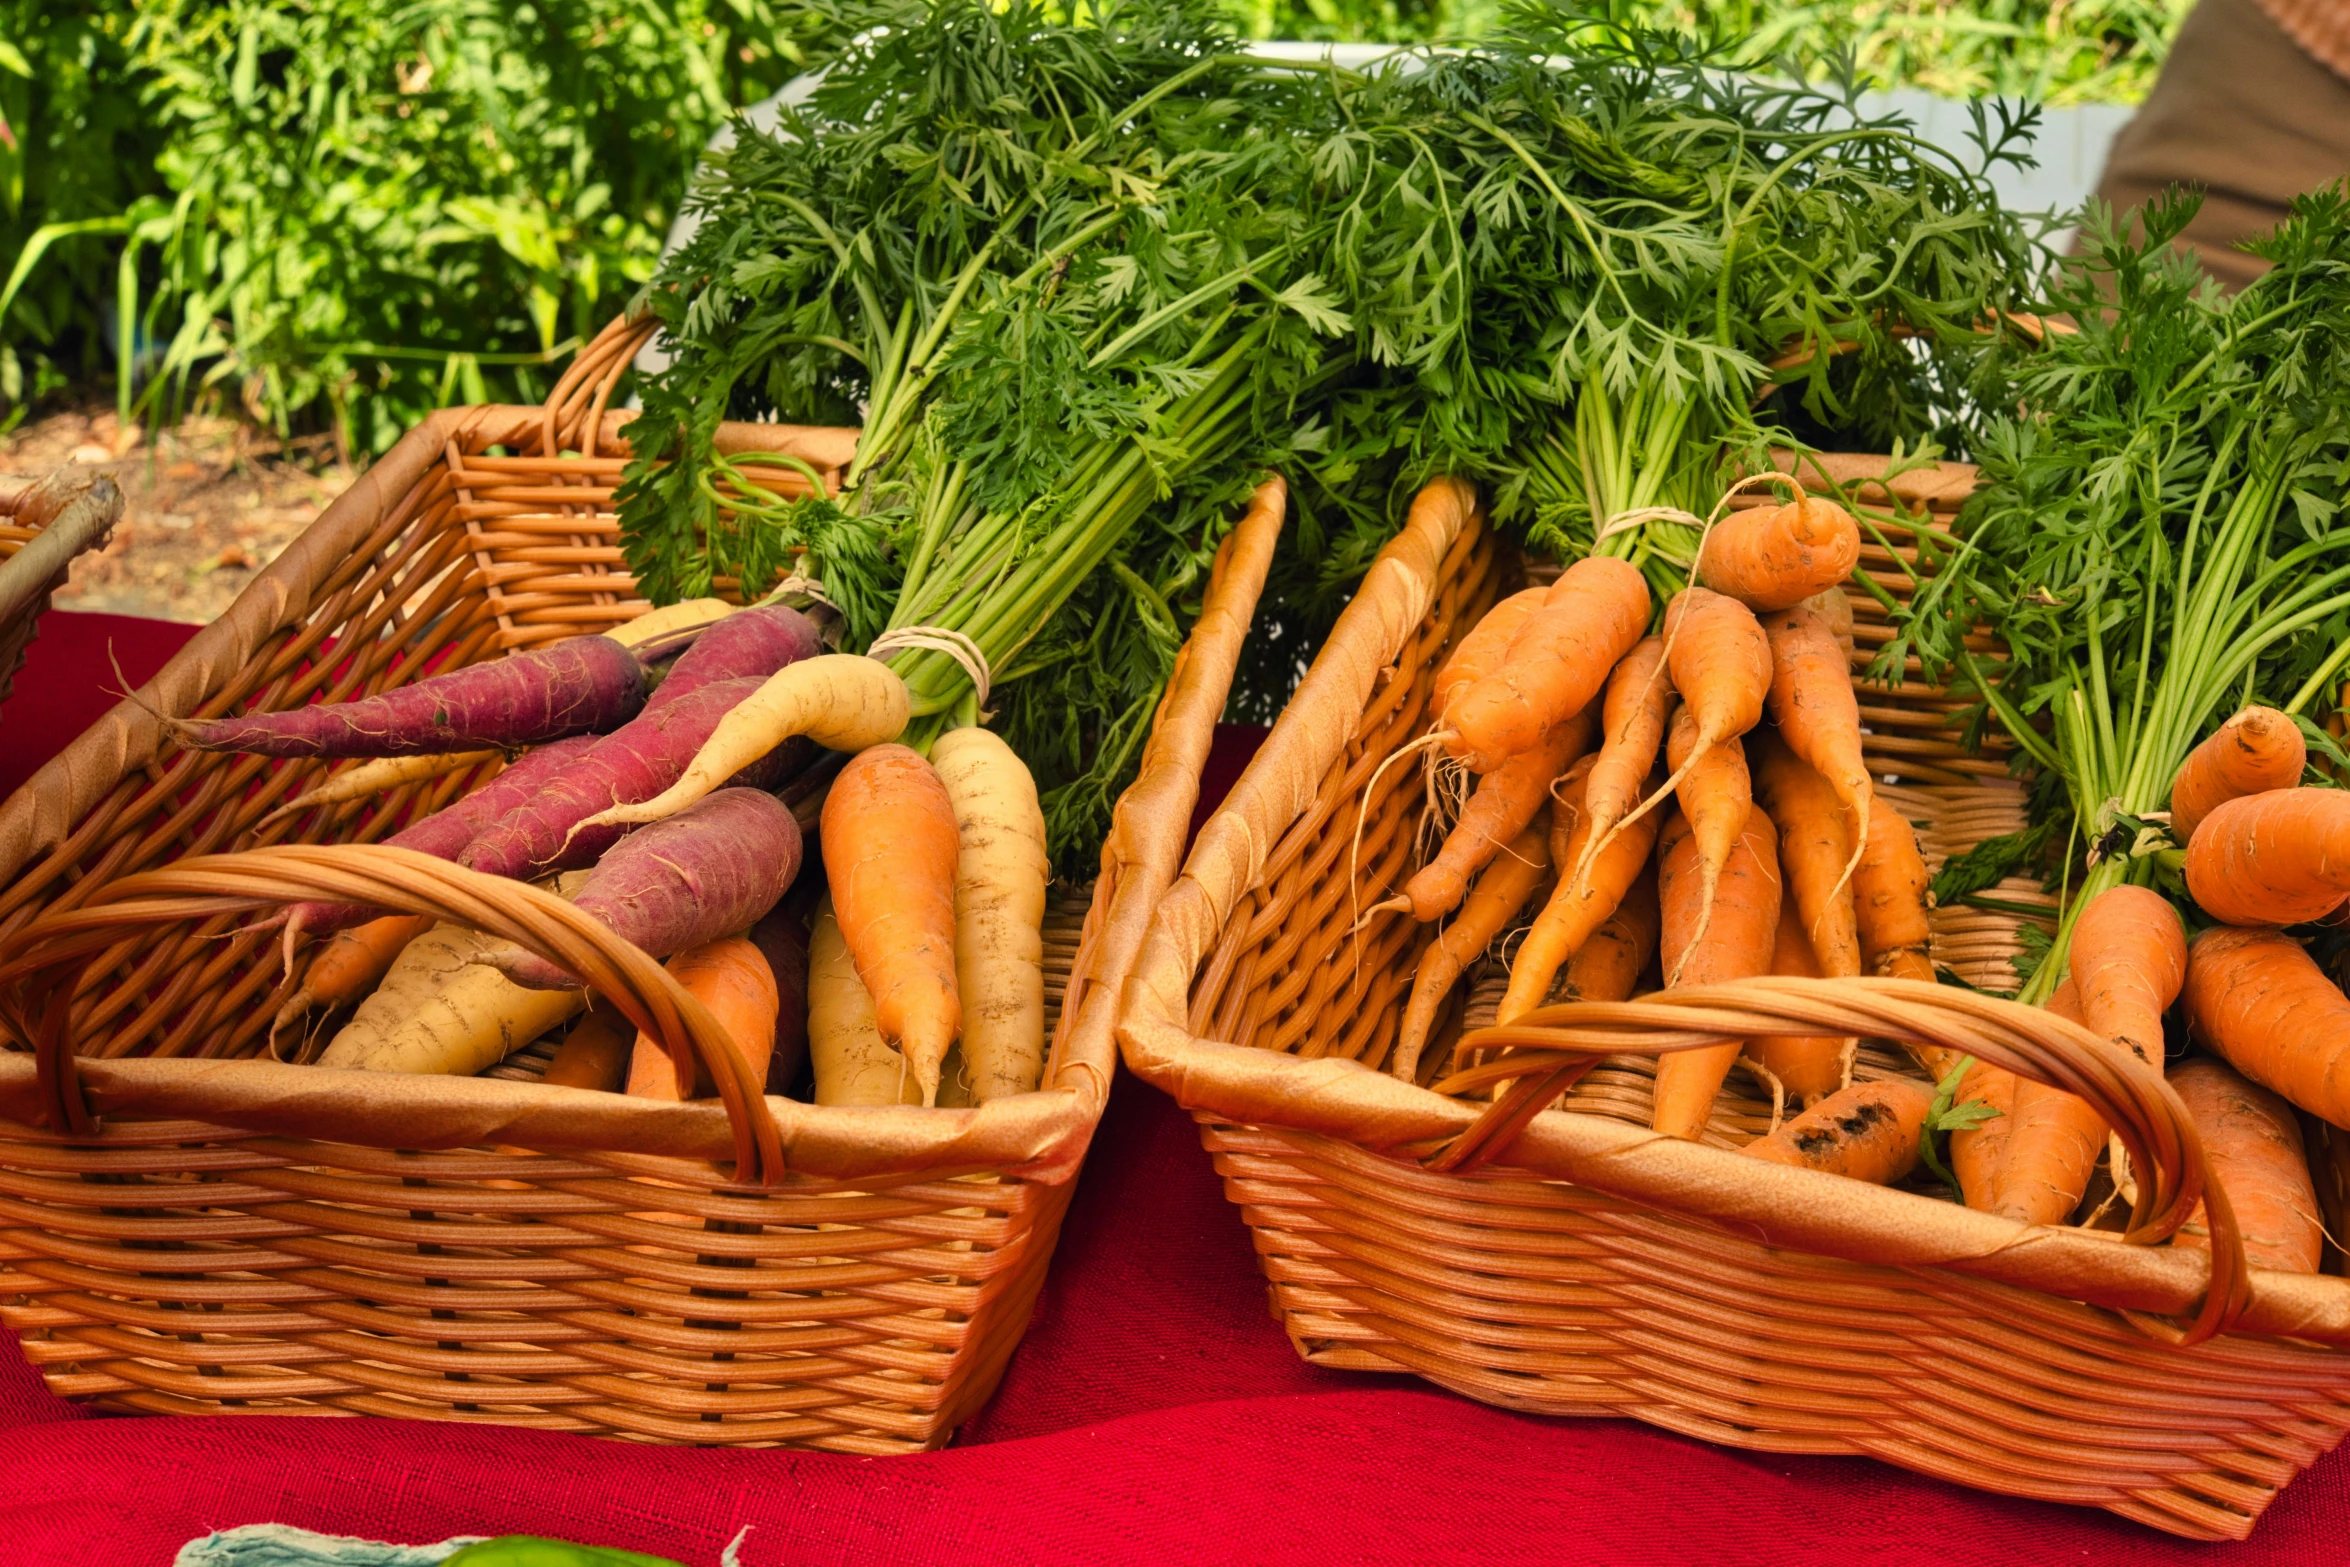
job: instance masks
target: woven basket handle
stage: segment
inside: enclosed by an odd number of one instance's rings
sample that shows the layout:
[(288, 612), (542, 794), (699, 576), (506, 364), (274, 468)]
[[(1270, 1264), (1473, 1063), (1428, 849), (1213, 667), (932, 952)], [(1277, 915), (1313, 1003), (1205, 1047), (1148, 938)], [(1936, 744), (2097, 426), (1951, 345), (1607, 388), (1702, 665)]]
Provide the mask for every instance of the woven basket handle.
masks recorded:
[(1462, 1037), (1460, 1053), (1502, 1051), (1486, 1075), (1513, 1083), (1476, 1122), (1423, 1161), (1439, 1172), (1471, 1169), (1500, 1155), (1555, 1098), (1607, 1054), (1659, 1055), (1763, 1037), (1873, 1037), (1960, 1053), (2085, 1099), (2118, 1135), (2138, 1175), (2138, 1195), (2124, 1240), (2146, 1245), (2168, 1239), (2203, 1201), (2213, 1249), (2210, 1286), (2185, 1340), (2193, 1342), (2226, 1330), (2251, 1301), (2241, 1232), (2224, 1188), (2212, 1179), (2205, 1151), (2184, 1102), (2160, 1075), (2129, 1054), (2051, 1012), (1953, 987), (1906, 980), (1765, 978), (1661, 993), (1634, 1002), (1565, 1004), (1538, 1009), (1510, 1024), (1475, 1030)]
[(683, 1083), (704, 1067), (717, 1086), (735, 1139), (736, 1185), (775, 1186), (785, 1174), (780, 1135), (758, 1078), (724, 1029), (658, 962), (564, 899), (527, 884), (484, 875), (411, 850), (381, 846), (274, 846), (195, 858), (104, 885), (83, 906), (47, 913), (18, 932), (0, 972), (0, 1010), (19, 1037), (34, 1041), (40, 1090), (51, 1127), (86, 1136), (96, 1130), (70, 1043), (70, 1003), (89, 961), (140, 928), (267, 911), (301, 901), (348, 903), (434, 918), (508, 940), (574, 974), (668, 1052)]
[(595, 456), (603, 415), (639, 351), (657, 333), (659, 322), (648, 310), (633, 309), (616, 318), (576, 355), (545, 399), (542, 440), (545, 455), (574, 449), (585, 456)]

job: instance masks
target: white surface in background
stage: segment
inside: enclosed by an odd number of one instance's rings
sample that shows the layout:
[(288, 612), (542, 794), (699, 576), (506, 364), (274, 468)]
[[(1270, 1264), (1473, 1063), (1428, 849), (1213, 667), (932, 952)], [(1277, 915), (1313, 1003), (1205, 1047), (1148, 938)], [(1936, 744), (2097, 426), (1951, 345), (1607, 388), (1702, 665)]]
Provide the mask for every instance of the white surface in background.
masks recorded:
[[(2024, 171), (2004, 164), (1991, 172), (1991, 183), (2005, 207), (2022, 212), (2066, 212), (2080, 206), (2095, 190), (2112, 143), (2134, 111), (2118, 104), (2044, 109), (2033, 146), (2038, 166)], [(1872, 117), (1896, 111), (1914, 121), (1922, 138), (1944, 148), (1970, 168), (1977, 162), (1969, 104), (1911, 88), (1862, 94), (1861, 112)], [(1266, 58), (1299, 61), (1328, 60), (1345, 69), (1360, 69), (1394, 51), (1385, 45), (1267, 41), (1250, 45), (1252, 52)], [(756, 129), (773, 131), (784, 106), (805, 102), (820, 78), (813, 74), (794, 79), (776, 94), (743, 112)], [(664, 243), (664, 255), (677, 249), (699, 228), (699, 215), (680, 211)], [(639, 352), (635, 365), (642, 374), (665, 368), (670, 357), (654, 341)], [(709, 142), (709, 152), (731, 147), (735, 134), (731, 121)]]

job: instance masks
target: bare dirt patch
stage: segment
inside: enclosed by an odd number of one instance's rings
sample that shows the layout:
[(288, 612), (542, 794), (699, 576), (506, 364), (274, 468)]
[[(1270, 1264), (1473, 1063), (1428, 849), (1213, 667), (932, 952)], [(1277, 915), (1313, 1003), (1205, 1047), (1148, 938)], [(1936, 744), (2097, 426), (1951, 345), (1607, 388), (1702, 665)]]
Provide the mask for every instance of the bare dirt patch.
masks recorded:
[(101, 464), (124, 489), (125, 511), (107, 547), (82, 556), (54, 600), (57, 608), (206, 623), (220, 615), (254, 575), (276, 557), (353, 478), (323, 438), (288, 449), (247, 425), (223, 418), (194, 418), (151, 437), (137, 427), (119, 428), (113, 410), (93, 407), (47, 415), (0, 438), (0, 475), (41, 475), (68, 461)]

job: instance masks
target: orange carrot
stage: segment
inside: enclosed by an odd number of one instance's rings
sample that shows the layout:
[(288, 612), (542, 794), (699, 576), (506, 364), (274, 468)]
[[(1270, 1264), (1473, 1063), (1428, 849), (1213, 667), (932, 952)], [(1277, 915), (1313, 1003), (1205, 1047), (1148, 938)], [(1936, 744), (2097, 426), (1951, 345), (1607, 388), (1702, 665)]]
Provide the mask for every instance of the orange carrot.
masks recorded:
[(2170, 796), (2171, 836), (2177, 844), (2189, 845), (2198, 826), (2224, 801), (2246, 795), (2291, 788), (2300, 784), (2306, 764), (2306, 744), (2292, 719), (2275, 709), (2250, 705), (2230, 718), (2191, 752), (2176, 774)]
[(1421, 1051), (1443, 1005), (1462, 972), (1512, 922), (1550, 866), (1546, 831), (1540, 824), (1523, 829), (1484, 872), (1458, 918), (1423, 953), (1400, 1029), (1390, 1070), (1407, 1082), (1416, 1081)]
[(1773, 730), (1758, 727), (1745, 742), (1757, 800), (1781, 827), (1780, 854), (1783, 877), (1800, 929), (1809, 942), (1819, 973), (1829, 977), (1854, 977), (1862, 972), (1853, 890), (1847, 872), (1851, 862), (1851, 836), (1838, 798), (1817, 771), (1787, 749)]
[(1860, 530), (1854, 517), (1832, 501), (1807, 495), (1790, 504), (1733, 512), (1709, 531), (1698, 561), (1698, 578), (1710, 589), (1736, 598), (1757, 611), (1781, 610), (1843, 582), (1851, 575), (1860, 555)]
[[(1846, 1037), (1757, 1037), (1746, 1042), (1744, 1058), (1766, 1071), (1797, 1104), (1809, 1104), (1845, 1088), (1855, 1041)], [(1777, 924), (1770, 973), (1779, 976), (1818, 978), (1821, 972), (1791, 899), (1784, 899)], [(1786, 857), (1786, 839), (1781, 841), (1782, 864)]]
[(1736, 600), (1693, 586), (1676, 595), (1666, 610), (1664, 639), (1669, 676), (1696, 728), (1696, 743), (1686, 752), (1684, 762), (1612, 830), (1643, 817), (1679, 786), (1683, 772), (1724, 740), (1749, 732), (1760, 719), (1769, 688), (1771, 669), (1767, 639), (1750, 611)]
[(1849, 662), (1855, 647), (1854, 616), (1850, 599), (1841, 587), (1825, 590), (1804, 600), (1795, 607), (1810, 611), (1827, 624)]
[[(2064, 1222), (2077, 1208), (2107, 1141), (2108, 1128), (2092, 1107), (2074, 1095), (2031, 1081), (2018, 1079), (2014, 1090), (2011, 1119), (2001, 1154), (1985, 1191), (1966, 1194), (1969, 1205), (2026, 1224), (2052, 1224)], [(2078, 989), (2069, 977), (2048, 1002), (2048, 1010), (2073, 1022), (2082, 1022)]]
[(1985, 1207), (2014, 1122), (2014, 1103), (2020, 1080), (2011, 1072), (1977, 1061), (1963, 1075), (1952, 1099), (1955, 1106), (1979, 1100), (1996, 1113), (1970, 1127), (1950, 1132), (1951, 1171), (1958, 1179), (1962, 1200), (1978, 1210)]
[(1747, 1156), (1794, 1167), (1806, 1168), (1882, 1185), (1898, 1181), (1913, 1169), (1919, 1157), (1921, 1132), (1934, 1096), (1922, 1086), (1904, 1078), (1854, 1084), (1834, 1093), (1741, 1150)]
[(1864, 850), (1873, 786), (1863, 755), (1858, 706), (1847, 657), (1826, 621), (1799, 607), (1773, 614), (1763, 623), (1773, 660), (1769, 704), (1787, 748), (1817, 771), (1844, 804), (1861, 836), (1854, 846), (1855, 855)]
[(1635, 993), (1640, 976), (1657, 950), (1661, 917), (1655, 876), (1644, 873), (1638, 877), (1613, 914), (1595, 931), (1567, 965), (1559, 987), (1561, 1001), (1626, 1001)]
[[(1594, 857), (1580, 880), (1562, 881), (1536, 919), (1512, 961), (1510, 983), (1496, 1016), (1506, 1023), (1541, 1005), (1561, 965), (1575, 956), (1615, 911), (1639, 877), (1655, 840), (1658, 819), (1652, 815), (1613, 835), (1608, 846)], [(1594, 767), (1567, 775), (1554, 808), (1554, 828), (1562, 818), (1574, 824), (1567, 838), (1553, 853), (1553, 864), (1570, 864), (1583, 857), (1584, 846), (1591, 840), (1590, 822), (1582, 807)]]
[(1460, 692), (1444, 719), (1452, 753), (1475, 772), (1486, 773), (1538, 743), (1546, 731), (1590, 705), (1618, 661), (1639, 641), (1649, 619), (1650, 599), (1642, 574), (1627, 562), (1609, 557), (1588, 557), (1571, 565), (1550, 589), (1540, 610), (1530, 617), (1511, 644), (1501, 665)]
[(1547, 585), (1526, 588), (1498, 602), (1458, 640), (1437, 673), (1430, 701), (1440, 726), (1460, 693), (1500, 667), (1514, 639), (1547, 598)]
[[(1702, 945), (1710, 922), (1717, 881), (1742, 833), (1754, 802), (1742, 745), (1734, 736), (1707, 747), (1700, 742), (1695, 720), (1687, 706), (1675, 713), (1668, 745), (1668, 761), (1680, 781), (1676, 791), (1681, 816), (1689, 823), (1698, 851), (1701, 903), (1696, 927), (1682, 947), (1683, 954)], [(1666, 985), (1677, 983), (1677, 971), (1667, 968)]]
[[(1910, 823), (1880, 798), (1872, 798), (1868, 840), (1850, 878), (1862, 962), (1868, 974), (1933, 983), (1938, 979), (1931, 957), (1930, 880)], [(1933, 1046), (1907, 1045), (1907, 1049), (1937, 1084), (1964, 1058), (1960, 1052)]]
[(2204, 931), (2190, 946), (2184, 1002), (2193, 1033), (2243, 1075), (2312, 1114), (2337, 1126), (2350, 1126), (2350, 1001), (2296, 942), (2279, 931), (2222, 927)]
[(2187, 883), (2194, 900), (2215, 920), (2238, 926), (2278, 926), (2313, 921), (2331, 912), (2350, 892), (2350, 791), (2319, 788), (2288, 788), (2232, 798), (2217, 805), (2199, 824), (2186, 851)]
[(2179, 916), (2167, 899), (2148, 889), (2128, 884), (2109, 888), (2090, 901), (2078, 915), (2068, 948), (2070, 973), (2079, 986), (2085, 1025), (2160, 1072), (2164, 1061), (2163, 1013), (2175, 1002), (2186, 977), (2187, 947)]
[[(762, 1082), (775, 1034), (778, 995), (775, 979), (763, 954), (745, 937), (727, 937), (675, 955), (664, 965), (681, 986), (708, 1009), (746, 1060), (750, 1081)], [(633, 1096), (676, 1101), (697, 1097), (710, 1085), (699, 1081), (690, 1087), (680, 1081), (674, 1060), (658, 1042), (640, 1031), (631, 1051), (626, 1092)]]
[(596, 1003), (575, 1023), (552, 1058), (541, 1080), (544, 1085), (615, 1091), (621, 1090), (630, 1065), (634, 1032), (618, 1011), (606, 1003)]
[[(1769, 966), (1781, 899), (1774, 823), (1763, 810), (1753, 809), (1717, 886), (1713, 913), (1702, 942), (1695, 940), (1703, 913), (1700, 856), (1693, 828), (1677, 812), (1665, 826), (1660, 844), (1659, 885), (1664, 966), (1686, 986), (1709, 985), (1763, 974)], [(1658, 1059), (1651, 1127), (1665, 1135), (1694, 1140), (1705, 1127), (1715, 1097), (1742, 1048), (1733, 1043), (1676, 1052)]]
[(1587, 709), (1556, 726), (1533, 748), (1510, 758), (1483, 776), (1436, 856), (1408, 881), (1401, 896), (1374, 907), (1373, 913), (1404, 909), (1424, 924), (1459, 906), (1471, 879), (1534, 819), (1551, 797), (1551, 785), (1589, 745), (1595, 716)]
[[(1675, 694), (1664, 668), (1664, 639), (1653, 635), (1644, 639), (1619, 663), (1610, 679), (1602, 717), (1603, 745), (1594, 764), (1583, 808), (1593, 825), (1585, 844), (1597, 845), (1638, 802), (1665, 735), (1667, 715)], [(1562, 879), (1588, 873), (1583, 863), (1557, 860)]]
[[(2227, 1196), (2242, 1232), (2247, 1258), (2255, 1268), (2305, 1274), (2318, 1272), (2324, 1237), (2299, 1122), (2291, 1107), (2278, 1096), (2247, 1081), (2221, 1062), (2199, 1057), (2182, 1064), (2170, 1079), (2189, 1111), (2205, 1149), (2214, 1179)], [(2200, 1205), (2173, 1239), (2176, 1248), (2208, 1249), (2210, 1242), (2204, 1207)]]
[(885, 743), (858, 752), (842, 769), (828, 793), (821, 820), (823, 858), (839, 928), (859, 976), (872, 998), (882, 1040), (901, 1049), (927, 1104), (935, 1103), (942, 1063), (961, 1028), (961, 1004), (956, 979), (953, 894), (961, 841), (949, 794), (928, 762), (908, 747)]
[(340, 931), (325, 940), (311, 959), (300, 986), (278, 1011), (272, 1023), (272, 1035), (282, 1032), (314, 1006), (335, 1007), (356, 1001), (377, 984), (412, 939), (430, 929), (436, 921), (429, 915), (391, 915)]

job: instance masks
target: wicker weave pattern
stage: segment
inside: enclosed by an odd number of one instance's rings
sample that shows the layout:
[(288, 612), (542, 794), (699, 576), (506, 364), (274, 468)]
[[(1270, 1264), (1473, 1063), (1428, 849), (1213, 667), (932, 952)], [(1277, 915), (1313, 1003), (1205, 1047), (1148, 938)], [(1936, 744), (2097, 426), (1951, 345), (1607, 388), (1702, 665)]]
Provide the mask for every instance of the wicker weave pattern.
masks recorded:
[[(58, 942), (87, 920), (102, 939), (69, 1005), (72, 1077), (19, 1051), (0, 1052), (0, 1313), (56, 1391), (115, 1409), (365, 1414), (498, 1422), (673, 1442), (808, 1446), (875, 1455), (938, 1445), (990, 1394), (1027, 1321), (1114, 1067), (1115, 1002), (1156, 900), (1177, 868), (1203, 765), (1283, 516), (1277, 484), (1225, 542), (1089, 896), (1059, 899), (1046, 925), (1051, 1041), (1043, 1089), (967, 1110), (665, 1105), (524, 1081), (345, 1074), (256, 1060), (271, 1013), (296, 982), (251, 923), (254, 879), (297, 862), (321, 874), (387, 874), (387, 853), (244, 854), (267, 845), (371, 842), (472, 784), (473, 773), (257, 825), (332, 765), (184, 752), (164, 737), (156, 712), (182, 716), (346, 698), (556, 636), (606, 629), (644, 610), (619, 554), (610, 503), (626, 416), (606, 407), (637, 333), (621, 323), (588, 348), (545, 407), (447, 410), (409, 434), (135, 697), (70, 746), (0, 809), (0, 966), (63, 977)], [(658, 965), (543, 897), (540, 919), (576, 919), (597, 968), (566, 961), (631, 1015), (660, 1015)], [(742, 425), (720, 431), (729, 451), (791, 453), (833, 481), (856, 433)], [(435, 898), (494, 905), (504, 884), (445, 867)], [(168, 868), (179, 905), (132, 897), (125, 879)], [(84, 1095), (100, 1129), (68, 1137), (75, 1095)], [(245, 891), (201, 896), (184, 883), (233, 876)], [(755, 1172), (736, 1162), (754, 1123), (764, 1151)], [(781, 467), (752, 477), (787, 492), (806, 481)], [(46, 1018), (47, 996), (17, 997), (19, 1018)]]
[[(1974, 1486), (2106, 1508), (2179, 1535), (2241, 1538), (2280, 1487), (2350, 1430), (2350, 1361), (2339, 1348), (2273, 1336), (2298, 1330), (2339, 1345), (2350, 1322), (2343, 1282), (2256, 1276), (2253, 1312), (2270, 1325), (2183, 1347), (2170, 1323), (2077, 1298), (2192, 1316), (2202, 1292), (2179, 1257), (2070, 1233), (2035, 1231), (1903, 1195), (1814, 1177), (1797, 1208), (1737, 1193), (1763, 1184), (1760, 1165), (1721, 1171), (1699, 1150), (1647, 1136), (1653, 1058), (1612, 1056), (1574, 1087), (1564, 1116), (1548, 1116), (1494, 1166), (1462, 1175), (1422, 1167), (1474, 1118), (1470, 1109), (1329, 1063), (1267, 1061), (1259, 1050), (1306, 1056), (1364, 1038), (1355, 1059), (1377, 1067), (1414, 954), (1401, 949), (1382, 972), (1366, 941), (1360, 980), (1345, 936), (1275, 942), (1332, 925), (1314, 912), (1348, 902), (1342, 838), (1371, 764), (1413, 727), (1374, 707), (1325, 773), (1316, 809), (1287, 823), (1248, 822), (1270, 840), (1262, 873), (1217, 923), (1225, 893), (1206, 838), (1153, 933), (1122, 1029), (1130, 1064), (1191, 1107), (1229, 1194), (1249, 1223), (1276, 1313), (1303, 1357), (1340, 1368), (1414, 1372), (1471, 1397), (1536, 1413), (1625, 1415), (1719, 1443), (1776, 1451), (1865, 1454)], [(1862, 692), (1870, 762), (1934, 862), (2023, 823), (2023, 798), (1998, 755), (1968, 755), (1948, 724), (1959, 703), (1919, 682), (1914, 666), (1902, 688)], [(1379, 690), (1424, 692), (1443, 642), (1482, 592), (1482, 546), (1453, 554)], [(1936, 911), (1936, 958), (1978, 984), (2012, 987), (2017, 917), (1962, 907)], [(1735, 1072), (1703, 1141), (1732, 1149), (1768, 1129), (1769, 1097)], [(1410, 789), (1374, 798), (1362, 827), (1363, 859), (1412, 839), (1421, 803)], [(1429, 1041), (1429, 1081), (1465, 1026), (1489, 1020), (1502, 982), (1492, 962), (1465, 1004)], [(1904, 505), (1953, 508), (1972, 474), (1948, 465), (1894, 482)], [(1863, 565), (1896, 598), (1908, 592), (1906, 529), (1878, 515), (1894, 551), (1870, 544)], [(1302, 1028), (1275, 1010), (1273, 984), (1314, 987), (1336, 998)], [(1856, 593), (1856, 669), (1891, 636), (1881, 609)], [(1858, 1075), (1915, 1074), (1905, 1057), (1868, 1045)], [(2155, 1290), (2120, 1285), (2111, 1270), (2162, 1263), (2171, 1280)], [(1993, 898), (2046, 907), (2036, 883), (2009, 881)], [(1871, 471), (1855, 457), (1823, 461), (1843, 481)], [(1187, 1016), (1172, 1002), (1196, 952)], [(1323, 754), (1293, 744), (1268, 767)]]

